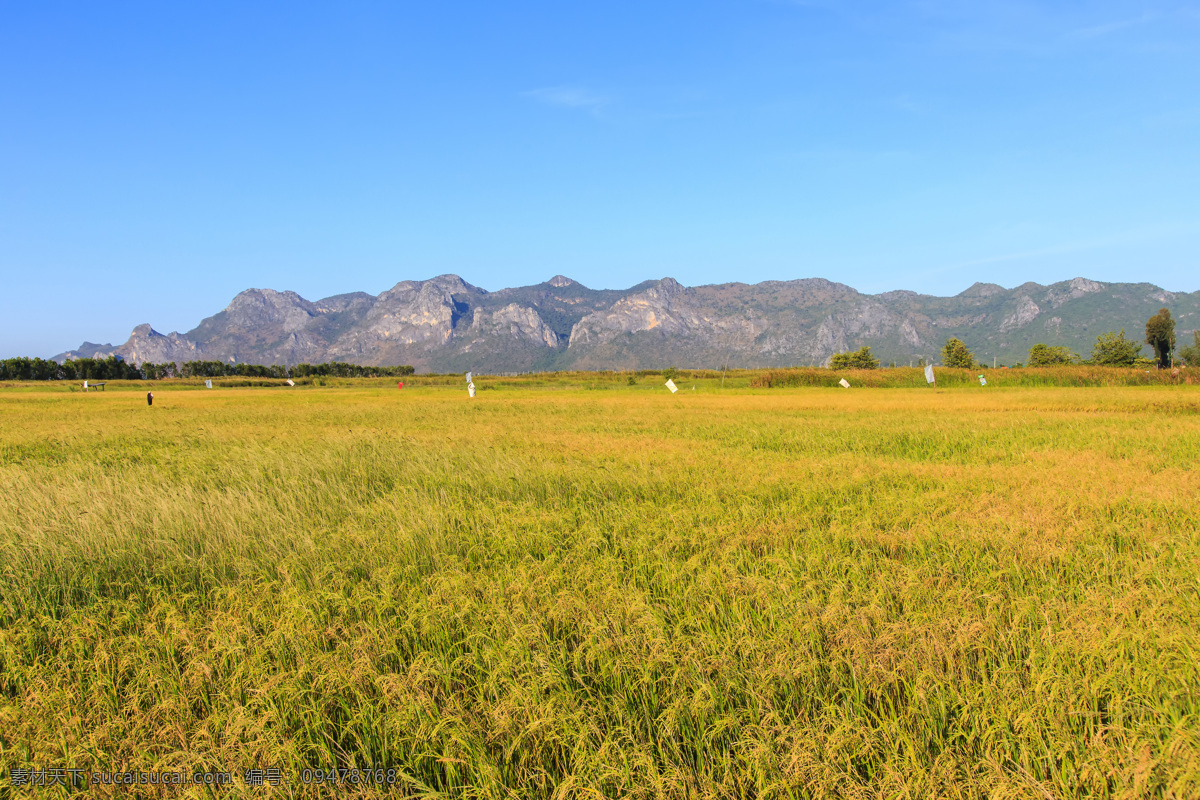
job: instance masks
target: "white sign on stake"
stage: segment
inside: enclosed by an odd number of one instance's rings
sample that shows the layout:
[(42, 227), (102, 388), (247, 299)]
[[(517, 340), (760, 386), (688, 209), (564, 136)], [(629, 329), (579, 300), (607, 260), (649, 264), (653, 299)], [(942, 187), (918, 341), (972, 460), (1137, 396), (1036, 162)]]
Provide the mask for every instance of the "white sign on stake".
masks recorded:
[(212, 389), (212, 383), (211, 379), (205, 381), (205, 385), (207, 389)]
[(850, 388), (850, 385), (844, 378), (839, 381), (840, 385), (844, 388)]
[(468, 393), (470, 398), (474, 398), (476, 394), (476, 390), (473, 383), (468, 383), (467, 387), (468, 389)]
[(664, 385), (670, 390), (672, 394), (676, 393), (678, 391), (677, 387), (673, 382), (673, 380), (668, 379)]
[(987, 382), (985, 378), (981, 373), (979, 376), (979, 381), (980, 379), (981, 386), (986, 386)]
[(473, 383), (472, 382), (472, 372), (467, 372), (465, 378), (466, 376), (466, 382), (469, 384)]
[(935, 383), (934, 373), (932, 364), (925, 366), (925, 376), (928, 384), (932, 384)]
[(287, 385), (294, 387), (295, 385), (294, 381), (290, 378), (286, 380)]

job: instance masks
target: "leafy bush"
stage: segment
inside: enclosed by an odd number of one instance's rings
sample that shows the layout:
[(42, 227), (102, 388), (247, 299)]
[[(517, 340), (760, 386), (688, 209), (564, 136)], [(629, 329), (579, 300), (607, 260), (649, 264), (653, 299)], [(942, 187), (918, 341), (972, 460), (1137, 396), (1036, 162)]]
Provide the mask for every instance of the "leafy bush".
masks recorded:
[(1180, 348), (1179, 353), (1181, 361), (1187, 366), (1192, 367), (1200, 367), (1200, 330), (1193, 331), (1194, 344)]
[(1065, 346), (1051, 346), (1041, 343), (1033, 345), (1029, 353), (1028, 366), (1033, 367), (1040, 367), (1056, 365), (1063, 365), (1077, 363), (1079, 359), (1078, 355)]
[(964, 342), (957, 338), (952, 338), (947, 341), (942, 350), (942, 361), (944, 366), (954, 368), (974, 369), (976, 363), (972, 353), (968, 349)]
[(833, 354), (828, 365), (830, 369), (877, 369), (880, 364), (879, 360), (873, 357), (868, 346), (865, 346), (856, 351)]
[(1142, 344), (1126, 338), (1124, 328), (1118, 333), (1109, 332), (1099, 335), (1092, 351), (1090, 363), (1101, 366), (1133, 366), (1141, 351)]

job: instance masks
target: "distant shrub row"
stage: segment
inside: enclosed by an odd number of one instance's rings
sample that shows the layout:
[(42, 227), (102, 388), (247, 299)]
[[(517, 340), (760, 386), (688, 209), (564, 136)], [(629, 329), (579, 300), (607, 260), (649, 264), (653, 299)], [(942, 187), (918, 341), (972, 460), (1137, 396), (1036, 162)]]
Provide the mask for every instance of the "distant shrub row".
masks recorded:
[[(1147, 321), (1145, 342), (1155, 350), (1155, 359), (1141, 357), (1142, 343), (1127, 337), (1123, 328), (1118, 332), (1106, 332), (1098, 336), (1089, 358), (1085, 359), (1065, 346), (1054, 346), (1043, 343), (1034, 344), (1029, 352), (1027, 363), (1014, 366), (1046, 367), (1079, 364), (1114, 367), (1149, 367), (1172, 368), (1180, 364), (1195, 367), (1200, 366), (1200, 330), (1193, 331), (1194, 344), (1179, 349), (1177, 362), (1173, 357), (1176, 345), (1175, 322), (1167, 308), (1163, 308)], [(982, 368), (987, 365), (978, 362), (965, 343), (957, 338), (949, 338), (941, 350), (941, 362), (945, 367), (968, 369)], [(833, 354), (828, 363), (830, 369), (877, 369), (881, 363), (870, 353), (870, 347), (864, 346), (858, 350)]]
[(20, 357), (0, 360), (0, 380), (37, 381), (42, 380), (156, 380), (165, 378), (190, 377), (214, 378), (219, 377), (274, 378), (278, 379), (316, 377), (402, 377), (414, 374), (414, 367), (406, 365), (392, 366), (364, 366), (339, 362), (316, 364), (299, 364), (289, 368), (282, 365), (262, 365), (213, 361), (190, 361), (183, 363), (145, 363), (134, 365), (114, 356), (103, 359), (84, 358), (64, 361), (60, 364), (52, 360)]
[[(1186, 368), (1169, 370), (1105, 367), (1089, 365), (1063, 365), (1051, 367), (1010, 369), (989, 369), (985, 372), (988, 387), (1021, 386), (1060, 386), (1064, 387), (1164, 385), (1179, 384), (1200, 385), (1200, 371)], [(927, 386), (923, 368), (906, 368), (880, 369), (865, 369), (836, 371), (824, 368), (799, 368), (770, 370), (751, 378), (750, 386), (754, 388), (835, 387), (840, 379), (847, 378), (853, 386), (881, 388), (903, 388)], [(982, 389), (976, 370), (935, 367), (936, 387), (974, 386)]]

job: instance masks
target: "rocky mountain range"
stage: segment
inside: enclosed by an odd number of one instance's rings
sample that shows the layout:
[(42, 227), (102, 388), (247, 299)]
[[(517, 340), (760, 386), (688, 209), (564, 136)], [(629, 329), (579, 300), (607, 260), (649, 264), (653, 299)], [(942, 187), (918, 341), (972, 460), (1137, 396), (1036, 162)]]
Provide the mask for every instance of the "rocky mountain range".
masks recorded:
[(411, 364), (420, 372), (508, 373), (539, 370), (751, 367), (824, 364), (832, 354), (868, 345), (884, 363), (906, 364), (921, 358), (936, 361), (946, 338), (960, 337), (981, 361), (1011, 364), (1025, 360), (1032, 344), (1065, 345), (1086, 357), (1099, 333), (1124, 329), (1131, 338), (1142, 339), (1146, 319), (1164, 306), (1176, 317), (1179, 340), (1186, 343), (1200, 323), (1200, 293), (1171, 293), (1151, 284), (1105, 283), (1079, 278), (1046, 286), (1030, 282), (1012, 289), (979, 282), (954, 297), (939, 297), (898, 290), (872, 296), (823, 278), (685, 287), (670, 278), (644, 282), (626, 290), (593, 290), (560, 275), (538, 285), (488, 292), (450, 274), (423, 281), (404, 281), (377, 296), (359, 292), (310, 301), (289, 290), (251, 289), (238, 294), (227, 307), (186, 333), (161, 334), (145, 323), (134, 328), (128, 341), (118, 346), (87, 343), (54, 359), (118, 356), (135, 363), (204, 360), (286, 365), (340, 361), (369, 365)]

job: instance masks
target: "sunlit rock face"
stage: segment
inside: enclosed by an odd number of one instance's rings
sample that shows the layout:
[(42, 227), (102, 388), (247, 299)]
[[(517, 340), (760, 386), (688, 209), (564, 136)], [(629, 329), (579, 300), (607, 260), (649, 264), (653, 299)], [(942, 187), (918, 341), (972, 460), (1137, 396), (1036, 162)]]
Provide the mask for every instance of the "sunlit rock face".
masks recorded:
[(123, 347), (122, 356), (128, 361), (138, 364), (146, 362), (156, 363), (181, 362), (204, 359), (203, 351), (193, 342), (176, 332), (164, 335), (152, 329), (149, 324), (143, 324), (134, 328), (128, 341)]
[(1018, 300), (1016, 310), (1004, 318), (998, 330), (1003, 333), (1026, 325), (1037, 317), (1041, 312), (1040, 308), (1029, 296), (1021, 296)]
[(654, 287), (619, 300), (609, 309), (591, 314), (576, 324), (572, 330), (568, 346), (588, 343), (603, 344), (619, 335), (644, 331), (655, 331), (660, 335), (685, 334), (691, 329), (704, 323), (704, 317), (688, 304), (687, 291), (674, 279), (664, 278)]
[(406, 344), (431, 341), (444, 344), (452, 339), (457, 318), (453, 291), (467, 292), (469, 287), (459, 279), (456, 285), (447, 279), (439, 278), (429, 281), (421, 282), (405, 281), (380, 294), (365, 320), (364, 333)]
[(481, 309), (475, 309), (471, 331), (477, 335), (509, 336), (514, 339), (550, 348), (556, 348), (559, 344), (559, 335), (547, 325), (533, 308), (519, 306), (514, 302), (492, 312)]

